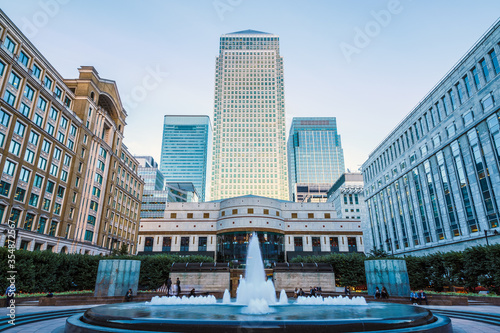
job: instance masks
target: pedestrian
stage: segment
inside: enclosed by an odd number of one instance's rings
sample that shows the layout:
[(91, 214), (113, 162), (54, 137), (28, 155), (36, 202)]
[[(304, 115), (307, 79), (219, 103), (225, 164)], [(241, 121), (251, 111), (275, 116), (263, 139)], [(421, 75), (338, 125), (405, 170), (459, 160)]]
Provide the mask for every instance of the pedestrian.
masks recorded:
[(126, 302), (130, 302), (132, 298), (133, 294), (132, 289), (129, 289), (126, 294)]
[(387, 289), (386, 290), (385, 286), (382, 287), (381, 295), (382, 299), (388, 299), (389, 297), (389, 295)]
[(418, 293), (417, 298), (418, 296), (419, 305), (423, 304), (422, 303), (422, 301), (425, 301), (426, 305), (428, 305), (428, 302), (425, 292), (422, 291), (424, 290), (420, 290)]
[(416, 291), (412, 291), (410, 294), (410, 299), (413, 305), (417, 305), (418, 299), (418, 295)]
[(7, 302), (6, 306), (9, 307), (11, 304), (15, 302), (14, 299), (15, 294), (16, 290), (16, 289), (15, 285), (12, 284), (7, 287), (5, 294), (7, 297)]
[(374, 299), (380, 299), (381, 294), (378, 285), (375, 290)]
[(350, 295), (350, 290), (349, 286), (346, 285), (345, 288), (345, 295), (346, 297)]
[(167, 280), (166, 285), (167, 289), (166, 294), (168, 296), (170, 296), (172, 291), (171, 289), (172, 285), (172, 281), (170, 277)]
[(299, 293), (297, 286), (294, 291), (294, 298), (297, 298), (298, 296), (298, 291)]
[(180, 296), (181, 290), (181, 282), (178, 276), (176, 281), (177, 289), (177, 296)]
[(310, 295), (311, 297), (315, 297), (315, 290), (311, 285), (310, 290)]

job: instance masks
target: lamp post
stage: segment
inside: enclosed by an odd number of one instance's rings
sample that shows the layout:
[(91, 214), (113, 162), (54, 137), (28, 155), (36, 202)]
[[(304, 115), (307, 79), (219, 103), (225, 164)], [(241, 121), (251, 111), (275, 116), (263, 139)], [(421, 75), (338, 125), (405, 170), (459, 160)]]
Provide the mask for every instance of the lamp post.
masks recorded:
[(499, 234), (498, 230), (490, 231), (492, 230), (484, 230), (485, 235), (486, 245), (489, 246), (488, 236), (488, 232), (491, 231), (494, 236), (500, 235)]

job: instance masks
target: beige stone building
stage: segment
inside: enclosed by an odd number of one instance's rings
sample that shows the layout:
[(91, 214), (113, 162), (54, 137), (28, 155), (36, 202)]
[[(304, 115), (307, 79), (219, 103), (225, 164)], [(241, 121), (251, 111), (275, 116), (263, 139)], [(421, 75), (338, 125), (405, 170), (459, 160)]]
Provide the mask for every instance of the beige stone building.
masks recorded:
[[(126, 244), (130, 253), (135, 253), (143, 182), (137, 174), (138, 163), (123, 144), (126, 113), (122, 106), (116, 82), (100, 78), (94, 67), (81, 66), (79, 79), (65, 80), (1, 10), (0, 13), (0, 168), (2, 172), (0, 182), (0, 244), (7, 246), (14, 241), (16, 247), (28, 250), (49, 250), (56, 252), (102, 254)], [(9, 230), (15, 230), (15, 240), (8, 237)]]

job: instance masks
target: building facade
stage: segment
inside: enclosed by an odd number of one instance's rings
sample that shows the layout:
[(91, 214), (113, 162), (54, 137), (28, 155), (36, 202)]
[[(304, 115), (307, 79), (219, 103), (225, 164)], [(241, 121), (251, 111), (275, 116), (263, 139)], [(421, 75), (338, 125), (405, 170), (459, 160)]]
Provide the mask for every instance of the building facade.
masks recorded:
[(402, 255), (412, 254), (419, 255), (438, 251), (463, 250), (469, 246), (500, 243), (499, 231), (500, 179), (500, 140), (499, 105), (500, 95), (499, 62), (500, 22), (496, 22), (424, 98), (378, 146), (363, 165), (366, 200), (370, 219), (369, 236), (374, 248)]
[(205, 201), (207, 176), (209, 161), (209, 153), (210, 141), (212, 136), (210, 120), (208, 116), (189, 116), (165, 115), (164, 122), (160, 169), (164, 176), (166, 182), (190, 182), (194, 184), (197, 192), (200, 196), (201, 201)]
[(278, 35), (249, 30), (222, 35), (220, 39), (220, 51), (216, 61), (213, 157), (211, 193), (211, 200), (215, 200), (250, 194), (280, 199), (288, 200), (288, 185), (286, 149), (283, 66), (283, 59), (280, 55), (279, 46), (279, 39)]
[(343, 153), (340, 136), (337, 132), (336, 117), (295, 117), (292, 121), (287, 146), (289, 177), (289, 186), (290, 200), (298, 202), (309, 202), (326, 201), (328, 191), (336, 180), (345, 172)]
[(257, 233), (261, 243), (264, 260), (270, 262), (286, 261), (299, 255), (321, 255), (333, 253), (364, 252), (362, 230), (360, 221), (337, 218), (333, 203), (299, 203), (250, 195), (202, 203), (167, 203), (164, 220), (142, 219), (139, 234), (139, 254), (171, 253), (182, 254), (197, 254), (213, 256), (218, 262), (226, 262), (236, 260), (244, 262), (249, 238), (253, 232)]
[[(332, 186), (327, 193), (327, 202), (332, 202), (338, 218), (354, 221), (362, 224), (363, 233), (365, 233), (365, 225), (367, 224), (366, 205), (364, 201), (364, 185), (362, 173), (344, 173), (339, 178)], [(370, 248), (369, 239), (365, 239), (364, 249)]]
[[(135, 252), (142, 183), (136, 174), (136, 163), (122, 142), (126, 114), (121, 105), (115, 82), (99, 78), (94, 68), (85, 66), (80, 68), (80, 78), (66, 81), (9, 19), (4, 13), (0, 11), (0, 115), (2, 119), (0, 126), (0, 167), (2, 171), (0, 201), (0, 228), (4, 231), (0, 241), (2, 245), (11, 245), (13, 240), (17, 249), (36, 250), (49, 250), (55, 252), (101, 254), (109, 253), (111, 247), (126, 244), (130, 253)], [(128, 212), (119, 212), (111, 201), (111, 196), (118, 197), (117, 188), (128, 187), (119, 192), (130, 198), (127, 207)], [(115, 217), (127, 215), (127, 232), (123, 221), (112, 225)], [(121, 170), (127, 169), (127, 182), (120, 184)], [(7, 231), (15, 230), (15, 240), (7, 238)]]

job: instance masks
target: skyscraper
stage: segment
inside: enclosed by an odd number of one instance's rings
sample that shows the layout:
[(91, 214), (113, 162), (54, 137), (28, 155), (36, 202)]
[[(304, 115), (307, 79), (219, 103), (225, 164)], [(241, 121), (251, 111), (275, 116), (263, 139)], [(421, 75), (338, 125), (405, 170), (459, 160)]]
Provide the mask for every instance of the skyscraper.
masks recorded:
[(251, 30), (246, 30), (222, 35), (220, 39), (220, 52), (216, 62), (214, 117), (214, 136), (212, 182), (212, 200), (250, 194), (288, 200), (285, 128), (284, 90), (283, 75), (283, 60), (279, 51), (279, 39), (277, 35)]
[(321, 117), (305, 118), (297, 117), (293, 118), (288, 141), (288, 156), (290, 200), (298, 202), (309, 201), (326, 201), (328, 191), (331, 187), (344, 172), (344, 159), (340, 136), (337, 132), (336, 117)]
[(211, 139), (211, 128), (210, 121), (208, 116), (195, 116), (165, 115), (164, 122), (160, 170), (163, 174), (166, 183), (173, 182), (192, 182), (196, 190), (200, 197), (201, 201), (205, 201), (207, 168), (209, 164), (208, 155), (209, 140)]

